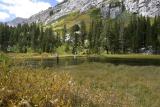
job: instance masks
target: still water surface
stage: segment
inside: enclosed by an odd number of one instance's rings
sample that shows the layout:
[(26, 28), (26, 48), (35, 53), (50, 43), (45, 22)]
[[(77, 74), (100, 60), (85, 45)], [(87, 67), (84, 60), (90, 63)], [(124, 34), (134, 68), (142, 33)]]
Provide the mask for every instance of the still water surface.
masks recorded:
[(39, 67), (53, 67), (62, 66), (77, 65), (85, 63), (94, 63), (92, 62), (101, 63), (111, 63), (117, 65), (123, 64), (123, 65), (140, 66), (150, 66), (148, 65), (156, 66), (160, 66), (160, 60), (156, 59), (138, 59), (132, 58), (134, 59), (129, 58), (131, 59), (123, 58), (117, 58), (101, 57), (82, 57), (78, 56), (80, 57), (67, 56), (69, 57), (65, 57), (55, 58), (57, 57), (46, 59), (27, 59), (20, 64), (22, 66)]

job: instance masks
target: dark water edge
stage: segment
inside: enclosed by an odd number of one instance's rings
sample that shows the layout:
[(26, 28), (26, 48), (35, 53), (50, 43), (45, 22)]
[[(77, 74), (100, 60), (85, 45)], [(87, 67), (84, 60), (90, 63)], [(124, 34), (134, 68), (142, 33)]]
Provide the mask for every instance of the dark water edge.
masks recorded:
[(93, 61), (97, 62), (106, 63), (111, 63), (117, 65), (123, 65), (138, 66), (160, 66), (160, 59), (152, 59), (138, 58), (114, 58), (108, 57), (110, 58), (106, 57), (103, 58), (97, 57), (93, 58), (91, 58), (91, 61), (95, 60)]
[(94, 63), (92, 62), (101, 63), (110, 63), (116, 65), (122, 65), (139, 66), (160, 66), (160, 59), (150, 59), (136, 58), (138, 59), (134, 58), (119, 58), (103, 57), (92, 57), (80, 56), (76, 57), (70, 56), (66, 56), (68, 57), (62, 57), (58, 58), (54, 57), (55, 58), (41, 59), (32, 59), (32, 58), (24, 60), (24, 61), (18, 64), (18, 66), (27, 66), (36, 68), (39, 67), (55, 67), (62, 66), (77, 65), (85, 63)]

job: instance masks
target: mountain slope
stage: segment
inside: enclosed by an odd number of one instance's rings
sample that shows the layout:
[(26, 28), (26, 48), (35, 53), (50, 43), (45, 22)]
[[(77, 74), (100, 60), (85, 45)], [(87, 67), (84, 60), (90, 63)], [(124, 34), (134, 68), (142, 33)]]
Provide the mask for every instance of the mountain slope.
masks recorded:
[(78, 12), (81, 14), (82, 13), (84, 13), (90, 9), (95, 8), (100, 8), (102, 16), (106, 18), (108, 17), (113, 18), (117, 17), (119, 15), (125, 10), (132, 13), (151, 17), (160, 16), (160, 0), (123, 0), (65, 0), (65, 1), (57, 5), (46, 10), (36, 14), (30, 17), (27, 21), (27, 23), (31, 23), (34, 22), (47, 24), (55, 22), (58, 19), (67, 15), (71, 13)]
[(22, 24), (27, 23), (27, 19), (18, 17), (13, 20), (9, 22), (6, 23), (10, 26), (17, 26), (18, 24)]

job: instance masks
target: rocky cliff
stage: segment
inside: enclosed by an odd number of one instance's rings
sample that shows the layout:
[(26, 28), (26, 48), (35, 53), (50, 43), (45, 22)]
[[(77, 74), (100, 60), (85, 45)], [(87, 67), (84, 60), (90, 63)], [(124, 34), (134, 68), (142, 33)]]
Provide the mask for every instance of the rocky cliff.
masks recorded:
[(125, 0), (124, 3), (126, 10), (128, 10), (130, 12), (138, 14), (145, 16), (153, 17), (158, 16), (160, 16), (160, 0)]
[(38, 23), (42, 23), (46, 24), (51, 23), (64, 16), (69, 14), (73, 12), (79, 11), (81, 13), (85, 12), (90, 9), (93, 8), (100, 8), (102, 16), (105, 17), (115, 18), (116, 17), (122, 13), (125, 10), (132, 13), (151, 17), (160, 16), (160, 0), (117, 0), (116, 2), (112, 0), (63, 0), (65, 1), (61, 3), (44, 11), (43, 11), (32, 16), (27, 20), (27, 23), (37, 22)]

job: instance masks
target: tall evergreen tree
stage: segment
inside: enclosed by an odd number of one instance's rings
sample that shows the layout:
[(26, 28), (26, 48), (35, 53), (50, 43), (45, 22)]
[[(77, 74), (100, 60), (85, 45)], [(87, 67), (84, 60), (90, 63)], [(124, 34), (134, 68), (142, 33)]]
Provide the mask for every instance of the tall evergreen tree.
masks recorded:
[(77, 25), (72, 26), (71, 31), (71, 33), (73, 37), (73, 48), (72, 52), (73, 54), (77, 54), (78, 49), (77, 49), (79, 45), (79, 36), (78, 31), (80, 31), (80, 29), (79, 25), (75, 24)]
[(81, 45), (84, 46), (84, 44), (86, 37), (87, 33), (86, 29), (86, 25), (84, 21), (81, 21), (80, 26), (81, 24), (81, 30), (80, 28), (81, 36), (80, 34), (81, 38)]

